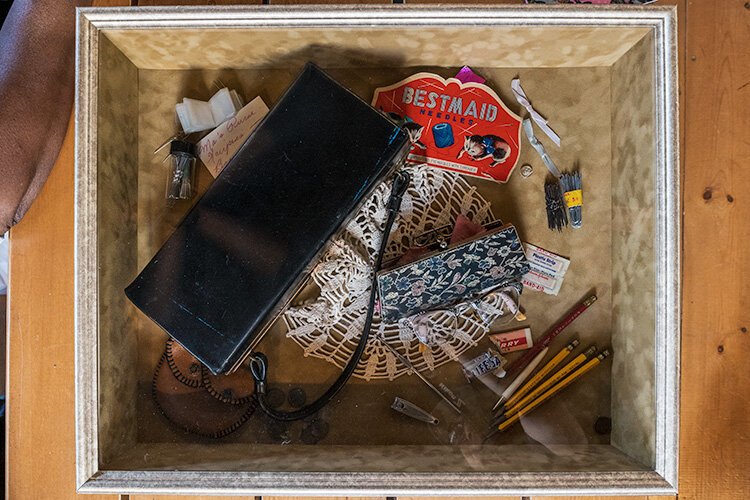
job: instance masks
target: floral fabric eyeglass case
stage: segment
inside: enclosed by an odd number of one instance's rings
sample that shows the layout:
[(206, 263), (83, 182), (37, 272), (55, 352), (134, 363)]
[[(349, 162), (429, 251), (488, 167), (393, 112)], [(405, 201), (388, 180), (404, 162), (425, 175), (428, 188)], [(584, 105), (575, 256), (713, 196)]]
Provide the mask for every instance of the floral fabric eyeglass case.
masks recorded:
[(389, 323), (421, 312), (448, 308), (458, 303), (475, 298), (495, 287), (510, 280), (519, 279), (528, 272), (530, 267), (525, 255), (520, 239), (514, 226), (508, 225), (472, 240), (397, 268), (379, 272), (377, 278), (380, 296), (381, 318)]

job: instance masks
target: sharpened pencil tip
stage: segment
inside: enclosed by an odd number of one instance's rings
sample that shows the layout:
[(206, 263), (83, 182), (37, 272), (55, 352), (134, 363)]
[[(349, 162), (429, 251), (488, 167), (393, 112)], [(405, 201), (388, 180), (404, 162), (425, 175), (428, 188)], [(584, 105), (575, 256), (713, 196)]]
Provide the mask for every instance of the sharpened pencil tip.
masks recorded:
[(492, 410), (493, 414), (498, 408), (502, 408), (503, 407), (506, 400), (506, 398), (505, 397), (501, 397), (492, 408), (491, 412)]
[(492, 425), (495, 426), (499, 425), (502, 422), (506, 420), (507, 420), (507, 418), (504, 413), (497, 415), (493, 421), (492, 420)]
[(498, 428), (497, 430), (496, 426), (493, 430), (486, 435), (485, 436), (482, 441), (482, 444), (484, 444), (493, 437), (497, 434), (501, 433), (500, 432)]

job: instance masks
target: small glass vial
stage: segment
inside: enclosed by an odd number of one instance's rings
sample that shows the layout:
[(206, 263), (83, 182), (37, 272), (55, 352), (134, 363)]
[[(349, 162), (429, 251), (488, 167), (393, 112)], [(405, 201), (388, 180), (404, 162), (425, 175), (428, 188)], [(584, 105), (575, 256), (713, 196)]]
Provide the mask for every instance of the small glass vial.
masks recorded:
[(196, 159), (196, 148), (195, 144), (185, 141), (179, 140), (174, 140), (170, 143), (169, 166), (169, 173), (167, 181), (166, 194), (167, 201), (190, 199), (194, 193), (193, 186), (195, 173)]

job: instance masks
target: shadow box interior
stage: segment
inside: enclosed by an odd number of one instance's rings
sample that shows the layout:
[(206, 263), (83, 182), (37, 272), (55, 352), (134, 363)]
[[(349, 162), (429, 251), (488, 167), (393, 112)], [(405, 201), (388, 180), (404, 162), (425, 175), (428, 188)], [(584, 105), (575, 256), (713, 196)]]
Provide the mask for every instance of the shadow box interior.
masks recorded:
[[(654, 31), (644, 27), (423, 27), (412, 29), (361, 26), (348, 28), (184, 29), (102, 29), (98, 36), (97, 144), (98, 346), (98, 445), (101, 470), (268, 471), (307, 472), (466, 472), (643, 471), (655, 468), (655, 201), (656, 169), (654, 69)], [(482, 443), (491, 421), (490, 410), (507, 381), (468, 383), (457, 361), (424, 372), (434, 385), (445, 385), (466, 405), (459, 416), (412, 374), (389, 380), (355, 378), (318, 416), (326, 430), (312, 442), (304, 437), (309, 421), (277, 424), (257, 409), (236, 431), (217, 439), (190, 434), (166, 419), (152, 399), (152, 378), (165, 348), (166, 334), (127, 300), (123, 291), (166, 240), (197, 198), (168, 207), (164, 198), (167, 169), (163, 152), (153, 152), (179, 129), (173, 106), (185, 97), (207, 100), (217, 89), (216, 82), (237, 90), (248, 101), (259, 95), (271, 107), (308, 60), (316, 64), (369, 103), (375, 90), (423, 70), (451, 78), (465, 64), (485, 79), (513, 113), (526, 114), (511, 94), (510, 80), (518, 76), (530, 100), (563, 140), (559, 149), (537, 129), (537, 135), (561, 171), (577, 169), (583, 174), (583, 227), (559, 232), (548, 229), (544, 195), (545, 165), (523, 136), (519, 163), (507, 184), (463, 177), (491, 206), (496, 218), (515, 224), (523, 240), (571, 259), (558, 296), (525, 289), (520, 301), (528, 320), (503, 327), (529, 326), (537, 340), (582, 299), (594, 292), (599, 300), (550, 344), (552, 354), (576, 337), (581, 341), (576, 354), (590, 345), (613, 350), (612, 357), (507, 431)], [(286, 335), (288, 327), (279, 319), (258, 346), (271, 360), (270, 384), (287, 395), (301, 388), (309, 401), (327, 387), (340, 371), (335, 365), (306, 353)], [(441, 422), (434, 426), (407, 417), (389, 408), (397, 395), (436, 415)], [(199, 194), (209, 187), (213, 178), (199, 162), (195, 186)], [(492, 345), (485, 336), (466, 355), (479, 354)], [(611, 431), (594, 426), (602, 416), (611, 420)], [(533, 166), (533, 174), (525, 179), (519, 172), (524, 163)]]

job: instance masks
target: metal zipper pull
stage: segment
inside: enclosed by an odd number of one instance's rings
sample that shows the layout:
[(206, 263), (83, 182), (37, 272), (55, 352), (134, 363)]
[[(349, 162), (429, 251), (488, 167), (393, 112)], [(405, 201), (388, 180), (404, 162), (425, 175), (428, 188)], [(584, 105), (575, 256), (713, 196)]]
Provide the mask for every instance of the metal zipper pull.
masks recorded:
[(443, 249), (447, 248), (450, 237), (453, 229), (453, 225), (445, 225), (430, 230), (415, 237), (412, 242), (415, 247), (419, 247), (438, 248)]
[(439, 424), (439, 420), (431, 414), (412, 403), (399, 397), (395, 397), (394, 401), (391, 406), (391, 408), (405, 415), (420, 421), (435, 425)]

